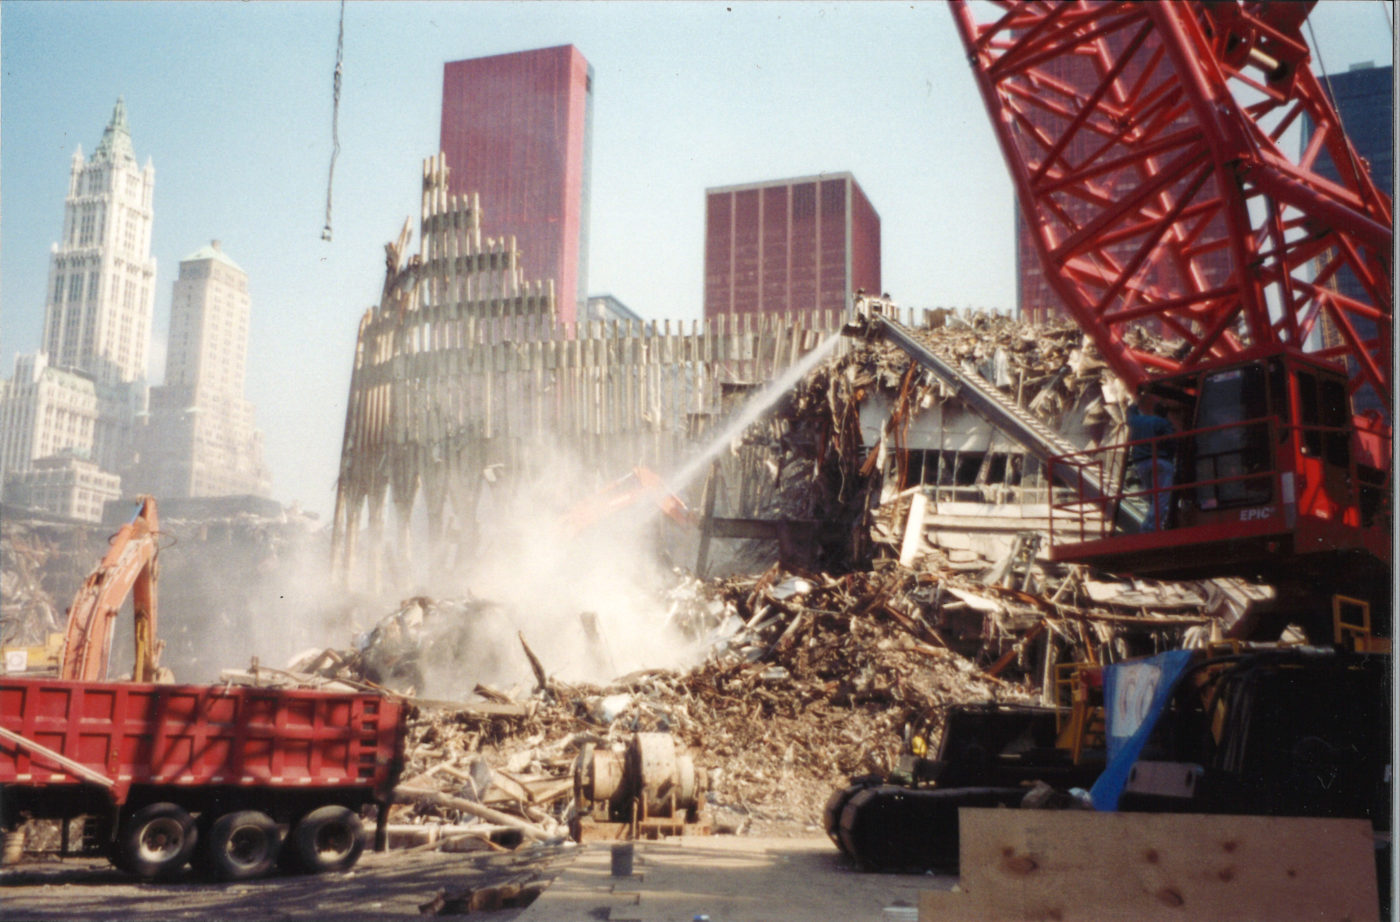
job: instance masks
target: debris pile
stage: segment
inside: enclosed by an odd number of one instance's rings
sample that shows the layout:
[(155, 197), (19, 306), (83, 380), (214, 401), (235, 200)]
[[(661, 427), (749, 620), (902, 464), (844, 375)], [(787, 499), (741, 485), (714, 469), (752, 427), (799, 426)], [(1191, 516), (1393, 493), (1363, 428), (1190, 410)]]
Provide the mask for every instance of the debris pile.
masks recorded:
[(7, 517), (0, 529), (0, 644), (7, 646), (43, 645), (50, 634), (64, 631), (66, 618), (64, 608), (82, 583), (91, 560), (100, 555), (98, 529), (88, 526), (50, 524)]
[[(409, 695), (418, 706), (408, 747), (408, 763), (389, 822), (391, 840), (399, 846), (480, 848), (482, 838), (500, 844), (552, 842), (566, 836), (579, 811), (575, 772), (588, 746), (619, 752), (636, 733), (667, 732), (687, 747), (708, 777), (708, 801), (715, 830), (760, 833), (811, 831), (830, 792), (852, 775), (888, 772), (895, 763), (906, 725), (927, 714), (935, 733), (949, 707), (975, 701), (1030, 702), (1039, 696), (1044, 677), (1057, 662), (1109, 659), (1181, 645), (1208, 623), (1201, 610), (1219, 600), (1207, 587), (1107, 582), (1073, 569), (1050, 580), (1048, 596), (981, 582), (983, 565), (970, 569), (944, 555), (930, 555), (918, 571), (888, 561), (840, 576), (772, 568), (761, 575), (704, 580), (684, 575), (666, 595), (666, 622), (704, 652), (690, 670), (644, 670), (602, 685), (563, 681), (520, 639), (521, 662), (529, 662), (534, 686), (503, 689), (477, 683), (475, 702), (453, 702), (426, 697), (434, 690), (410, 685), (384, 691)], [(433, 637), (463, 636), (446, 626), (472, 617), (488, 603), (438, 602), (417, 596), (390, 613), (351, 650), (307, 653), (285, 671), (263, 670), (250, 679), (261, 684), (343, 683), (353, 688), (384, 688), (370, 673), (376, 663), (421, 664), (465, 648), (434, 649)]]
[(413, 806), (395, 808), (390, 821), (415, 823), (429, 819), (454, 824), (469, 816), (484, 817), (481, 807), (513, 813), (523, 824), (489, 816), (488, 823), (515, 829), (540, 842), (558, 834), (571, 820), (574, 764), (585, 745), (618, 748), (636, 732), (668, 732), (686, 744), (709, 776), (709, 799), (719, 828), (737, 831), (814, 825), (829, 791), (850, 774), (892, 768), (905, 722), (914, 716), (966, 700), (1025, 700), (1026, 689), (983, 675), (969, 660), (940, 646), (923, 619), (903, 613), (890, 585), (899, 576), (865, 573), (840, 578), (785, 576), (774, 570), (760, 578), (726, 580), (704, 586), (708, 597), (696, 600), (712, 640), (706, 661), (686, 672), (651, 670), (626, 676), (607, 686), (569, 684), (549, 676), (522, 702), (494, 689), (478, 687), (488, 701), (456, 708), (426, 701), (413, 728), (403, 791)]

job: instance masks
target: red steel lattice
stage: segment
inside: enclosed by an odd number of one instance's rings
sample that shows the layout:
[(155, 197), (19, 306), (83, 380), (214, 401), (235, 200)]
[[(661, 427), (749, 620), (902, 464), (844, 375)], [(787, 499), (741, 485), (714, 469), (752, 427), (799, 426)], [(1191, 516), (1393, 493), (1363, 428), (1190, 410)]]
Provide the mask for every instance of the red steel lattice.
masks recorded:
[[(953, 13), (1050, 283), (1120, 376), (1133, 388), (1152, 376), (1286, 348), (1308, 351), (1347, 367), (1352, 391), (1370, 387), (1391, 408), (1391, 199), (1378, 190), (1342, 130), (1341, 120), (1308, 65), (1309, 53), (1299, 31), (1312, 3), (1214, 2), (1008, 2), (977, 4), (999, 15), (981, 24), (965, 0), (954, 0)], [(1146, 324), (1181, 344), (1170, 358), (1135, 347), (1135, 327)], [(1295, 158), (1283, 150), (1303, 116), (1314, 126), (1310, 141)], [(1336, 283), (1354, 278), (1365, 298), (1347, 297)], [(1341, 180), (1327, 180), (1315, 169), (1329, 159)], [(1317, 349), (1324, 317), (1334, 330)]]

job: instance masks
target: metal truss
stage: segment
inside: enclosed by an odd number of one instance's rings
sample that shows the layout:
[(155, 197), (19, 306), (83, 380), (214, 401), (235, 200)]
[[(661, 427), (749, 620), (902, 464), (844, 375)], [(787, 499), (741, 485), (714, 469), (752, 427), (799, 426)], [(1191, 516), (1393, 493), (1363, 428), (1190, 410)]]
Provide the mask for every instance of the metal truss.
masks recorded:
[[(1352, 392), (1367, 386), (1391, 407), (1392, 222), (1390, 197), (1378, 190), (1349, 141), (1322, 85), (1309, 68), (1309, 51), (1299, 32), (1312, 3), (1222, 2), (1011, 2), (970, 4), (954, 0), (953, 12), (1049, 282), (1119, 375), (1133, 388), (1152, 376), (1284, 349), (1304, 350), (1347, 367)], [(1180, 344), (1169, 357), (1134, 347), (1129, 331), (1145, 323)], [(1284, 150), (1305, 119), (1311, 126), (1310, 139), (1295, 158)], [(988, 9), (996, 18), (976, 21)]]

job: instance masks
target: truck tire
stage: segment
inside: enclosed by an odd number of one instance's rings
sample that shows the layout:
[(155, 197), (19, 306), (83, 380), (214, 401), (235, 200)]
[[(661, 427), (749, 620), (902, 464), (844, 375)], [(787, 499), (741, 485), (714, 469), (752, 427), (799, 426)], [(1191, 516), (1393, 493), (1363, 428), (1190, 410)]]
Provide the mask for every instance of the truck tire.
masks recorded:
[(113, 862), (119, 868), (136, 876), (148, 879), (169, 877), (178, 872), (188, 861), (196, 843), (197, 836), (194, 821), (188, 812), (174, 803), (159, 802), (141, 808), (123, 822), (118, 834)]
[(293, 828), (290, 837), (291, 856), (297, 869), (311, 873), (320, 873), (345, 870), (355, 865), (363, 850), (362, 823), (356, 814), (343, 806), (329, 805), (315, 809), (302, 818)]
[(215, 879), (223, 881), (247, 880), (264, 876), (275, 864), (281, 845), (281, 834), (278, 825), (264, 813), (249, 810), (232, 812), (221, 816), (210, 827), (207, 836), (199, 841), (199, 866)]

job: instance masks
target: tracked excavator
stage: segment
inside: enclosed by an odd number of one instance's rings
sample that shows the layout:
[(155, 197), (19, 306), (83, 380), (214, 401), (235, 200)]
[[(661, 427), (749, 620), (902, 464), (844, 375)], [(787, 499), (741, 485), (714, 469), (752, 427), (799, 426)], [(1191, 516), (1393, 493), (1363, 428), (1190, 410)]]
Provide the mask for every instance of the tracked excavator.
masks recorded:
[[(1073, 706), (1040, 709), (968, 708), (951, 714), (939, 749), (915, 726), (896, 773), (855, 780), (827, 804), (826, 831), (860, 865), (888, 869), (955, 868), (959, 806), (1019, 805), (1036, 779), (1058, 796), (1099, 809), (1364, 817), (1388, 840), (1390, 810), (1391, 462), (1392, 224), (1390, 198), (1376, 186), (1317, 75), (1301, 31), (1312, 2), (1002, 2), (973, 5), (955, 0), (949, 5), (1007, 165), (1046, 281), (1116, 375), (1177, 430), (1121, 444), (1066, 451), (1028, 431), (1022, 442), (1043, 455), (1058, 489), (1051, 517), (1051, 558), (1120, 573), (1166, 579), (1244, 577), (1274, 586), (1274, 601), (1229, 625), (1226, 648), (1171, 652), (1149, 660), (1085, 665), (1074, 680)], [(1173, 458), (1176, 477), (1121, 478), (1129, 452), (1146, 459)], [(874, 314), (859, 321), (863, 334), (909, 344), (913, 334), (892, 318)], [(1310, 644), (1291, 648), (1275, 643), (1288, 624), (1303, 628)], [(971, 383), (930, 360), (924, 364), (963, 392)], [(1148, 350), (1134, 331), (1141, 325), (1171, 348)], [(1311, 129), (1295, 157), (1284, 150), (1304, 122)]]

